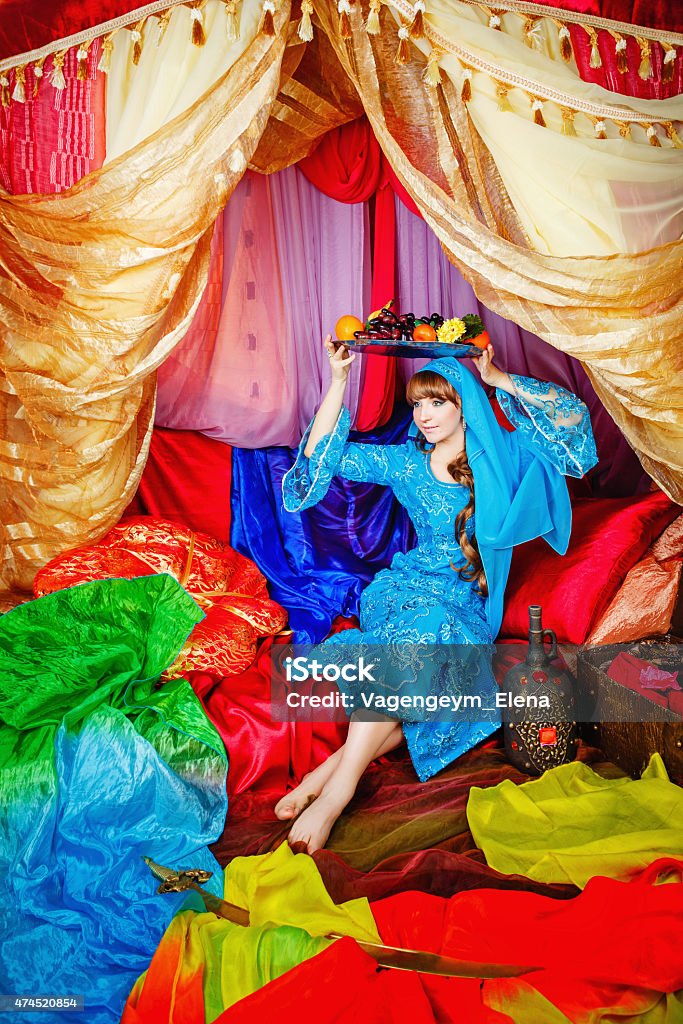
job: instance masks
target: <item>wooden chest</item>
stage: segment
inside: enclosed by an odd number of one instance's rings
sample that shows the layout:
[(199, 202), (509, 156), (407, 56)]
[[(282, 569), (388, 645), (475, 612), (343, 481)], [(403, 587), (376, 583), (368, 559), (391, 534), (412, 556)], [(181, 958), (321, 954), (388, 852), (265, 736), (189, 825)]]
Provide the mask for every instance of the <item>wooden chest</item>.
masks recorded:
[(656, 641), (642, 641), (628, 645), (607, 645), (582, 648), (578, 653), (576, 671), (578, 698), (590, 715), (591, 722), (579, 722), (579, 735), (588, 742), (602, 749), (608, 758), (635, 778), (640, 777), (653, 752), (660, 752), (672, 780), (683, 786), (683, 720), (674, 711), (660, 706), (610, 678), (606, 672), (617, 654), (624, 650), (667, 671), (679, 671), (679, 681), (683, 684), (683, 644), (674, 640), (665, 643), (660, 639)]

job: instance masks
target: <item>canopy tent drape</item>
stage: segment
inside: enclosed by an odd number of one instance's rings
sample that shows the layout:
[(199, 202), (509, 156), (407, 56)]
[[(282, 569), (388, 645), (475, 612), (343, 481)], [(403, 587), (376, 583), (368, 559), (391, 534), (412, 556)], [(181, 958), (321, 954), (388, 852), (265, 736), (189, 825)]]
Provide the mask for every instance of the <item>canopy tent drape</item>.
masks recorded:
[[(142, 142), (134, 120), (110, 163), (57, 196), (1, 196), (2, 414), (4, 438), (0, 468), (5, 493), (3, 586), (28, 587), (35, 568), (58, 551), (101, 535), (117, 519), (139, 479), (151, 423), (155, 370), (185, 334), (206, 282), (211, 225), (252, 158), (258, 170), (277, 170), (307, 154), (327, 130), (365, 111), (387, 160), (448, 255), (486, 306), (582, 362), (601, 400), (651, 476), (673, 497), (682, 497), (680, 228), (683, 101), (679, 92), (683, 40), (654, 5), (651, 24), (592, 20), (584, 13), (528, 17), (513, 0), (495, 14), (473, 3), (429, 0), (421, 38), (406, 0), (339, 11), (330, 2), (317, 3), (312, 26), (291, 19), (287, 2), (263, 8), (249, 0), (239, 3), (235, 43), (210, 56), (217, 26), (231, 36), (230, 7), (210, 0), (204, 5), (152, 4), (103, 25), (86, 6), (69, 25), (75, 35), (37, 39), (33, 51), (25, 50), (27, 22), (16, 23), (20, 46), (0, 66), (3, 111), (15, 102), (31, 105), (30, 87), (59, 91), (72, 80), (71, 53), (76, 47), (76, 80), (100, 45), (99, 74), (108, 68), (109, 140), (124, 123), (125, 101), (115, 117), (113, 98), (144, 95), (146, 55), (179, 45), (189, 47), (172, 96), (147, 100)], [(590, 41), (588, 68), (621, 77), (619, 96), (590, 81), (583, 57)], [(627, 96), (637, 54), (637, 76), (653, 88), (638, 99)], [(227, 54), (235, 61), (223, 76), (212, 82)]]

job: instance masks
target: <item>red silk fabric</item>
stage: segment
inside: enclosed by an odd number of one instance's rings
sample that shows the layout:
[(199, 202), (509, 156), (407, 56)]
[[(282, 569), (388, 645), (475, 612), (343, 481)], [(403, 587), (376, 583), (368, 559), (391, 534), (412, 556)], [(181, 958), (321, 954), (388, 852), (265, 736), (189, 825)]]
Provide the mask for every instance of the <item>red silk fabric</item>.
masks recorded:
[[(58, 91), (48, 82), (53, 63), (50, 57), (46, 62), (35, 98), (33, 94), (36, 79), (32, 68), (27, 68), (25, 86), (27, 101), (22, 103), (12, 98), (8, 107), (0, 107), (0, 186), (12, 194), (53, 194), (68, 188), (87, 174), (101, 167), (105, 156), (105, 75), (97, 70), (101, 49), (98, 40), (90, 48), (87, 64), (87, 77), (83, 82), (77, 79), (76, 51), (72, 49), (67, 53), (63, 69), (67, 87)], [(8, 71), (10, 93), (14, 91), (16, 74)]]
[(153, 432), (149, 455), (138, 490), (125, 515), (148, 515), (162, 518), (210, 535), (224, 542), (229, 540), (230, 520), (231, 446), (194, 431), (171, 430), (156, 426)]

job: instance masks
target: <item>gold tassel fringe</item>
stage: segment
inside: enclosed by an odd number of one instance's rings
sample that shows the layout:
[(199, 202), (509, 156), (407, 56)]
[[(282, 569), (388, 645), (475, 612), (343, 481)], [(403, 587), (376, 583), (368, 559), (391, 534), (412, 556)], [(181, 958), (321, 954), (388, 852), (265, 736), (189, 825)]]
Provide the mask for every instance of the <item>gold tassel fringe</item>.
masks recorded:
[(423, 80), (430, 88), (437, 88), (441, 83), (441, 76), (439, 64), (442, 54), (440, 50), (434, 47), (430, 51), (427, 66), (423, 75)]
[(643, 38), (637, 37), (637, 41), (641, 52), (641, 59), (638, 72), (639, 76), (642, 80), (648, 80), (652, 75), (652, 70), (650, 46), (649, 40)]
[(662, 69), (662, 83), (670, 83), (673, 78), (677, 52), (674, 46), (664, 42), (660, 42), (665, 52), (664, 55)]
[(33, 89), (33, 98), (37, 96), (39, 85), (44, 73), (43, 66), (46, 57), (43, 57), (33, 65), (34, 82)]
[(370, 9), (365, 28), (367, 33), (370, 35), (376, 35), (380, 33), (380, 21), (379, 16), (380, 14), (381, 0), (371, 0)]
[(533, 97), (532, 102), (533, 119), (534, 123), (542, 127), (547, 127), (543, 114), (543, 103), (540, 99)]
[(591, 48), (591, 54), (589, 64), (591, 68), (596, 69), (602, 67), (602, 62), (599, 50), (597, 33), (593, 26), (583, 26), (589, 37)]
[(158, 32), (156, 40), (156, 47), (160, 46), (168, 27), (172, 11), (170, 8), (155, 14), (158, 22)]
[(613, 35), (615, 39), (615, 46), (616, 66), (619, 74), (625, 74), (628, 70), (627, 47), (627, 41), (618, 33), (614, 31)]
[(645, 128), (649, 143), (651, 146), (661, 148), (661, 143), (659, 139), (654, 124), (644, 125), (642, 126)]
[(82, 81), (87, 80), (88, 72), (88, 57), (90, 45), (90, 42), (84, 42), (79, 48), (77, 52), (77, 80)]
[(15, 86), (11, 98), (16, 101), (22, 103), (26, 103), (25, 74), (26, 76), (26, 65), (15, 67)]
[(58, 90), (62, 90), (66, 88), (66, 83), (63, 70), (63, 67), (67, 51), (63, 50), (53, 55), (53, 67), (50, 76), (50, 81), (53, 87)]
[(339, 32), (342, 39), (347, 40), (352, 37), (352, 30), (350, 18), (351, 9), (348, 0), (340, 0), (337, 6), (339, 17)]
[(607, 139), (606, 129), (606, 125), (604, 121), (595, 118), (594, 123), (595, 139)]
[(274, 18), (275, 10), (275, 6), (272, 0), (265, 0), (263, 7), (263, 14), (260, 26), (260, 30), (264, 35), (273, 37), (275, 34)]
[(565, 136), (574, 137), (577, 135), (574, 125), (575, 110), (563, 106), (561, 109), (562, 119), (561, 134)]
[(142, 50), (142, 29), (144, 25), (144, 19), (143, 19), (137, 23), (131, 33), (133, 44), (132, 63), (136, 66), (138, 65), (141, 58)]
[(206, 36), (204, 28), (202, 11), (196, 6), (190, 9), (192, 24), (192, 44), (200, 47), (205, 45), (206, 41)]
[(566, 25), (562, 25), (559, 30), (559, 35), (560, 53), (565, 62), (570, 62), (572, 58), (573, 54), (570, 31)]
[(627, 141), (632, 139), (631, 131), (631, 127), (629, 122), (624, 122), (618, 121), (614, 123), (616, 123), (618, 127), (620, 137)]
[(10, 106), (10, 84), (8, 75), (4, 73), (0, 75), (0, 99), (2, 107), (6, 108)]
[(313, 7), (311, 0), (303, 0), (301, 8), (301, 19), (298, 31), (298, 37), (305, 42), (311, 42), (313, 39), (313, 30), (311, 18)]
[(396, 55), (396, 63), (403, 65), (410, 61), (409, 28), (403, 21), (398, 31), (399, 43)]
[(226, 35), (228, 40), (232, 42), (239, 38), (239, 33), (237, 19), (237, 9), (236, 0), (227, 0), (225, 5), (226, 9)]
[(409, 29), (410, 37), (414, 39), (420, 39), (424, 38), (424, 19), (425, 5), (424, 0), (416, 0), (413, 9), (413, 18)]
[(510, 88), (506, 83), (500, 82), (496, 82), (496, 94), (498, 101), (498, 107), (499, 111), (503, 112), (512, 110), (508, 97), (508, 95)]
[(97, 70), (109, 75), (111, 68), (111, 58), (113, 47), (113, 37), (114, 33), (111, 33), (103, 39), (101, 56), (97, 68)]
[(673, 147), (679, 149), (683, 148), (683, 143), (678, 135), (672, 122), (668, 121), (663, 123), (667, 136), (671, 140)]
[(466, 104), (471, 100), (472, 94), (471, 86), (472, 72), (470, 68), (465, 68), (463, 74), (463, 81), (461, 89), (461, 100)]

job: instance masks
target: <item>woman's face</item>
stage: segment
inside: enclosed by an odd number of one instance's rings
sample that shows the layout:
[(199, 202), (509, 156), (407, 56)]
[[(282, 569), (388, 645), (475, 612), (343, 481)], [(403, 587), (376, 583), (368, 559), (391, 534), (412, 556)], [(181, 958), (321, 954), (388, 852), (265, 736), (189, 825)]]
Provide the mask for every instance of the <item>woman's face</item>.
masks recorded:
[(461, 408), (451, 401), (432, 397), (416, 399), (413, 404), (413, 418), (416, 425), (429, 443), (434, 444), (451, 439), (461, 428)]

